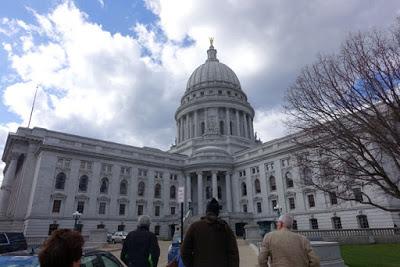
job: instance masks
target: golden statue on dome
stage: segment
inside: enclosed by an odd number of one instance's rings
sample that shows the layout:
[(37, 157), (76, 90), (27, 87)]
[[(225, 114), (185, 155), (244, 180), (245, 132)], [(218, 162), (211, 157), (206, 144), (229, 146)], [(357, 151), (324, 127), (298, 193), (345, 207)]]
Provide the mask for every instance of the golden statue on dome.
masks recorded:
[(213, 37), (209, 37), (210, 45), (212, 48), (214, 39)]

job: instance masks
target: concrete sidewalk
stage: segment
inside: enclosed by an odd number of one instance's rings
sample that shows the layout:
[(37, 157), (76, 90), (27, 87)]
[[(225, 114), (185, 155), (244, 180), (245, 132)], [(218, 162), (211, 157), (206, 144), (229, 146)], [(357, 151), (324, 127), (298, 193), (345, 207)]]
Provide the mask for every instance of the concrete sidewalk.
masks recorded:
[[(256, 253), (251, 246), (249, 246), (242, 238), (237, 240), (238, 245), (240, 260), (240, 266), (245, 267), (258, 267), (258, 262)], [(159, 241), (160, 251), (160, 257), (159, 262), (157, 266), (160, 267), (165, 267), (167, 264), (167, 256), (168, 248), (171, 243), (170, 241)], [(122, 248), (121, 244), (109, 244), (101, 249), (109, 251), (119, 259), (121, 248)]]

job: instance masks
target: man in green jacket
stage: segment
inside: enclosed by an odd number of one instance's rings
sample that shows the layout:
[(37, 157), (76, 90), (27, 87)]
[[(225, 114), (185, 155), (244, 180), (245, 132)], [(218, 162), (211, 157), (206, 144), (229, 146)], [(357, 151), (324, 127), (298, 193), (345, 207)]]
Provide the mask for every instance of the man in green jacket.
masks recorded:
[(181, 249), (181, 256), (185, 267), (239, 267), (239, 254), (236, 239), (228, 224), (222, 219), (218, 218), (220, 207), (218, 201), (214, 198), (207, 204), (206, 215), (198, 221), (191, 224), (185, 236)]

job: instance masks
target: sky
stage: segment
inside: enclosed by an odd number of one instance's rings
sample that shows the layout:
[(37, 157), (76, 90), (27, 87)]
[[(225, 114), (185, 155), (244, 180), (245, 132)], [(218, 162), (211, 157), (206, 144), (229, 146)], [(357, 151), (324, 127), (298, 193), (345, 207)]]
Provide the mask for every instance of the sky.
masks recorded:
[(285, 117), (282, 108), (285, 93), (303, 67), (314, 62), (319, 54), (335, 53), (350, 32), (389, 28), (400, 14), (400, 2), (396, 0), (240, 0), (148, 0), (140, 1), (118, 0), (16, 0), (12, 1), (0, 1), (0, 151), (3, 151), (8, 133), (27, 126), (35, 89), (39, 88), (30, 127), (38, 127), (137, 146), (148, 146), (168, 150), (175, 139), (175, 126), (174, 115), (185, 89), (187, 80), (194, 69), (205, 61), (210, 37), (214, 37), (214, 47), (218, 50), (217, 58), (235, 71), (250, 102), (256, 112), (254, 128), (261, 140), (266, 141), (283, 136), (288, 133), (282, 121)]

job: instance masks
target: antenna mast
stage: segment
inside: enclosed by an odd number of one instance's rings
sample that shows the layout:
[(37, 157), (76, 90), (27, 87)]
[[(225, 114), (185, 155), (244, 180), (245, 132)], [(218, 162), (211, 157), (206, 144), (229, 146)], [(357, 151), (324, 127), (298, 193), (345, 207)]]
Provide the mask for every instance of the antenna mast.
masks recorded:
[(29, 129), (31, 121), (33, 112), (36, 99), (38, 87), (38, 86), (37, 84), (34, 96), (31, 110), (29, 118), (28, 127)]

